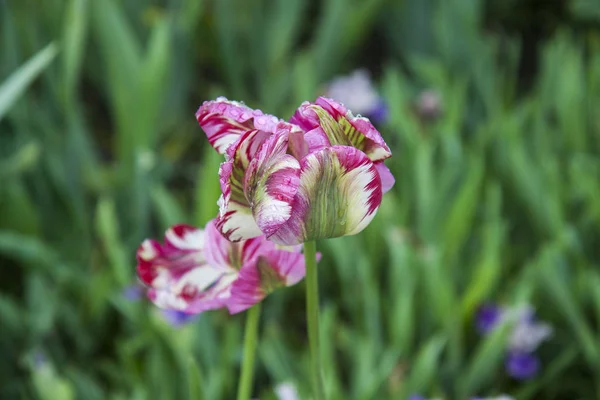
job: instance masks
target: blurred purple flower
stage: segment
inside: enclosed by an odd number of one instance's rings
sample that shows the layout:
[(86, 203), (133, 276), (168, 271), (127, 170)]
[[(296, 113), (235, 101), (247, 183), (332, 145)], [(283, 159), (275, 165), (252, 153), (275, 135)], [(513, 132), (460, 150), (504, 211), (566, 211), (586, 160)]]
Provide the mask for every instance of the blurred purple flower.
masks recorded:
[(410, 400), (426, 400), (426, 398), (422, 396), (418, 395), (412, 395), (407, 399)]
[(325, 91), (325, 95), (342, 103), (349, 109), (358, 114), (366, 116), (376, 123), (384, 123), (388, 117), (388, 112), (387, 105), (375, 89), (371, 79), (369, 73), (366, 69), (358, 69), (348, 75), (338, 77), (331, 81)]
[(514, 324), (506, 345), (507, 349), (507, 356), (505, 366), (508, 374), (512, 377), (519, 380), (527, 380), (536, 375), (540, 368), (540, 362), (534, 353), (541, 343), (549, 338), (552, 334), (552, 328), (549, 324), (538, 321), (533, 306), (526, 305), (504, 309), (492, 304), (485, 304), (479, 310), (476, 317), (477, 330), (482, 334), (486, 334), (495, 329), (500, 321), (504, 321)]
[(198, 316), (195, 314), (190, 314), (180, 311), (167, 309), (160, 310), (163, 317), (169, 324), (176, 328), (183, 326), (195, 319)]
[(548, 324), (538, 321), (535, 315), (534, 309), (529, 305), (517, 310), (515, 317), (517, 321), (516, 325), (513, 330), (509, 339), (508, 347), (510, 352), (526, 353), (530, 353), (536, 350), (538, 346), (552, 335), (552, 327)]
[(476, 328), (480, 334), (486, 334), (492, 331), (497, 325), (500, 321), (503, 315), (503, 309), (497, 305), (491, 304), (483, 304), (478, 311), (476, 317)]
[(381, 98), (377, 106), (369, 112), (364, 114), (369, 118), (376, 124), (382, 124), (386, 122), (389, 116), (389, 109), (386, 102)]
[(507, 357), (506, 362), (506, 368), (509, 375), (518, 380), (527, 380), (533, 378), (538, 372), (540, 367), (540, 363), (538, 359), (534, 354), (523, 352), (510, 352)]
[(141, 299), (144, 293), (144, 289), (141, 285), (137, 284), (133, 284), (124, 288), (122, 292), (122, 295), (126, 300), (131, 301), (136, 301)]

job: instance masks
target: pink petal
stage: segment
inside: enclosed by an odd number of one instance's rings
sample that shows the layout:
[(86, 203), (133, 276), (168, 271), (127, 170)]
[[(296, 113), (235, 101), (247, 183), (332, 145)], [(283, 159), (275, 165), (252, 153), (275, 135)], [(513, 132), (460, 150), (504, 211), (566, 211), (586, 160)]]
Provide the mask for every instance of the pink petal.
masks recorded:
[(266, 239), (264, 235), (251, 239), (238, 242), (232, 242), (226, 239), (220, 232), (216, 226), (215, 222), (211, 221), (206, 227), (205, 236), (205, 247), (204, 252), (207, 263), (214, 266), (221, 266), (225, 268), (231, 268), (239, 270), (243, 264), (255, 259), (259, 256), (268, 252), (276, 249), (276, 245)]
[(224, 154), (229, 146), (233, 143), (245, 132), (249, 130), (255, 129), (267, 132), (274, 132), (275, 127), (280, 120), (276, 117), (266, 114), (259, 110), (254, 110), (241, 103), (234, 101), (230, 101), (223, 97), (220, 97), (213, 101), (207, 101), (202, 104), (196, 113), (196, 119), (206, 134), (211, 144), (220, 154)]
[(305, 275), (305, 267), (303, 255), (297, 252), (291, 252), (283, 250), (273, 250), (245, 263), (240, 272), (238, 278), (231, 287), (231, 296), (228, 306), (230, 313), (234, 314), (245, 310), (259, 302), (270, 293), (278, 288), (293, 285), (300, 281)]
[(206, 244), (204, 251), (205, 258), (208, 264), (215, 266), (222, 266), (226, 268), (232, 265), (230, 257), (230, 252), (234, 244), (225, 238), (216, 227), (215, 221), (213, 220), (208, 223), (205, 228), (205, 240)]
[(299, 126), (307, 132), (320, 128), (326, 135), (330, 145), (341, 145), (354, 147), (362, 151), (373, 161), (378, 161), (391, 157), (391, 151), (377, 130), (366, 117), (356, 117), (340, 103), (332, 99), (319, 97), (314, 104), (308, 102), (304, 102), (289, 121)]
[(356, 234), (364, 229), (375, 215), (382, 198), (382, 183), (375, 166), (363, 152), (348, 146), (335, 146), (310, 154), (301, 161), (300, 183), (293, 204), (290, 218), (268, 237), (278, 244), (292, 245), (312, 240)]
[(247, 170), (244, 185), (244, 191), (250, 203), (255, 220), (261, 231), (268, 236), (278, 229), (291, 216), (291, 206), (298, 187), (300, 168), (298, 160), (287, 153), (288, 149), (289, 128), (285, 127), (266, 141), (262, 148), (251, 162)]
[(305, 139), (304, 131), (302, 131), (299, 127), (290, 124), (291, 127), (288, 139), (288, 152), (298, 160), (302, 159), (309, 151), (309, 145)]
[(393, 187), (395, 183), (395, 179), (390, 170), (385, 166), (383, 161), (379, 161), (374, 163), (375, 167), (376, 167), (380, 177), (382, 185), (382, 192), (385, 193), (389, 191)]

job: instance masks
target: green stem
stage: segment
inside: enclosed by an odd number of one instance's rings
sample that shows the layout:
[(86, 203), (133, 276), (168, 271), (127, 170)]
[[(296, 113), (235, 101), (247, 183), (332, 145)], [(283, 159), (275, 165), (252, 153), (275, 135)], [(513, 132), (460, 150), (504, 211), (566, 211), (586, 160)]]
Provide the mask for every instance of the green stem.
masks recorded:
[(237, 400), (250, 400), (253, 383), (253, 380), (255, 353), (257, 345), (259, 320), (261, 308), (260, 302), (248, 310), (246, 319), (246, 323), (244, 337), (244, 347), (243, 360), (239, 385), (238, 387)]
[(304, 250), (306, 269), (306, 303), (307, 315), (308, 333), (311, 357), (311, 366), (314, 400), (325, 400), (320, 352), (319, 335), (319, 311), (318, 288), (318, 279), (316, 261), (316, 243), (313, 241), (304, 243)]

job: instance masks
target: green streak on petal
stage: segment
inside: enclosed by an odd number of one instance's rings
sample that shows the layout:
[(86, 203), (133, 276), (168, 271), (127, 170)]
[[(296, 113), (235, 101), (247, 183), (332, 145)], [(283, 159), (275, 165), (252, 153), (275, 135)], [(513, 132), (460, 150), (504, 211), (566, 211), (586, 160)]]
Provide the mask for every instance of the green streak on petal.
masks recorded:
[(257, 263), (257, 268), (259, 273), (260, 281), (260, 285), (265, 294), (269, 294), (278, 288), (285, 287), (285, 279), (279, 275), (275, 269), (271, 266), (268, 260), (264, 256), (259, 256)]
[(354, 147), (362, 151), (364, 151), (366, 147), (365, 136), (350, 123), (347, 118), (343, 117), (336, 121), (330, 114), (321, 107), (315, 105), (313, 108), (318, 115), (321, 127), (326, 134), (332, 146), (333, 145), (341, 145)]
[(307, 178), (305, 187), (310, 203), (309, 211), (305, 219), (307, 237), (312, 239), (340, 237), (346, 234), (349, 228), (346, 226), (348, 210), (348, 199), (351, 194), (346, 192), (348, 187), (346, 172), (333, 152), (324, 152), (321, 163), (312, 164), (309, 170), (305, 172)]
[(245, 168), (240, 167), (234, 163), (231, 175), (229, 179), (230, 186), (231, 192), (231, 196), (230, 200), (245, 206), (249, 207), (249, 204), (245, 196), (243, 186), (243, 181), (245, 172)]
[(242, 266), (242, 259), (243, 243), (237, 242), (232, 242), (228, 250), (228, 253), (230, 264), (232, 267), (239, 271)]

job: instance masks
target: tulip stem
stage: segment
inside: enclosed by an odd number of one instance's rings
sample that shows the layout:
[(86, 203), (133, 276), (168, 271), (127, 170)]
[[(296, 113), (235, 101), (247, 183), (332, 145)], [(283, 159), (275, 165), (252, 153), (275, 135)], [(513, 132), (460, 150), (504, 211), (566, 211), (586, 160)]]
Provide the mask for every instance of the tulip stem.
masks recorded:
[(316, 260), (316, 241), (304, 242), (304, 252), (306, 268), (306, 304), (307, 316), (308, 334), (311, 357), (311, 366), (314, 400), (325, 400), (320, 352), (319, 335), (319, 311), (318, 288), (318, 280)]
[(260, 302), (255, 305), (247, 311), (244, 339), (244, 348), (242, 366), (237, 396), (237, 400), (250, 400), (253, 383), (254, 363), (258, 337), (258, 330), (261, 308)]

